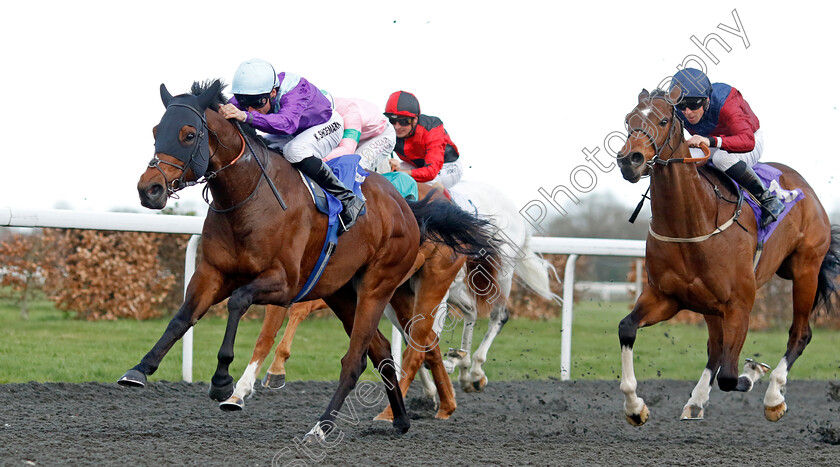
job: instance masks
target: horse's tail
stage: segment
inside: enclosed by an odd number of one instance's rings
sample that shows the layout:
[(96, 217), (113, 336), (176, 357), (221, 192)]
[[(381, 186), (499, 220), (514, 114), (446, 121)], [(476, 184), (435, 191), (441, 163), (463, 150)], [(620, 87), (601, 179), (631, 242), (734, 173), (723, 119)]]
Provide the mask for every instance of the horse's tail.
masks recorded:
[(428, 241), (443, 244), (451, 248), (457, 253), (462, 254), (471, 259), (476, 259), (489, 256), (491, 260), (497, 260), (499, 255), (500, 241), (496, 237), (496, 229), (489, 220), (475, 216), (463, 210), (455, 204), (445, 200), (433, 200), (434, 190), (423, 199), (419, 201), (408, 201), (408, 205), (416, 218), (420, 229), (421, 243)]
[(829, 249), (823, 259), (818, 277), (818, 286), (812, 310), (816, 309), (821, 306), (829, 313), (833, 312), (834, 306), (832, 298), (838, 291), (836, 280), (840, 274), (840, 225), (833, 225), (831, 229), (831, 239)]
[(550, 274), (554, 276), (557, 281), (561, 282), (554, 266), (548, 261), (535, 254), (531, 249), (530, 244), (531, 236), (529, 233), (521, 249), (523, 257), (515, 262), (515, 272), (521, 283), (542, 297), (551, 300), (560, 298), (550, 290)]
[(502, 240), (497, 234), (497, 229), (490, 220), (468, 213), (455, 204), (447, 201), (431, 199), (433, 192), (420, 201), (408, 203), (417, 220), (420, 227), (422, 241), (431, 241), (447, 245), (456, 252), (467, 256), (466, 268), (467, 272), (466, 280), (469, 293), (474, 296), (478, 314), (486, 312), (492, 307), (492, 303), (502, 295), (499, 280), (503, 259), (501, 254)]

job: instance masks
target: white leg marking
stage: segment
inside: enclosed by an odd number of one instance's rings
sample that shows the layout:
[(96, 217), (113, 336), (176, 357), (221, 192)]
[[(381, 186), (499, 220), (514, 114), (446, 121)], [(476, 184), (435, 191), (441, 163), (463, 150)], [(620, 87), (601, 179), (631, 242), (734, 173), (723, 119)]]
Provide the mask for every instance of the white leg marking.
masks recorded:
[(692, 391), (691, 396), (685, 405), (683, 410), (682, 419), (703, 419), (703, 408), (708, 404), (710, 397), (712, 374), (708, 368), (705, 368), (701, 374), (699, 381)]
[(259, 366), (259, 362), (251, 362), (246, 368), (237, 383), (234, 391), (233, 396), (237, 396), (242, 399), (253, 394), (254, 392), (254, 387), (256, 379), (256, 371)]
[(429, 371), (425, 368), (421, 367), (418, 373), (421, 381), (424, 395), (428, 398), (434, 400), (437, 394), (437, 390), (433, 379)]
[(779, 405), (785, 401), (784, 396), (788, 371), (788, 367), (786, 359), (783, 357), (778, 366), (774, 369), (770, 375), (770, 379), (768, 388), (765, 394), (764, 403), (765, 407), (774, 407)]
[(765, 364), (756, 362), (752, 359), (748, 358), (744, 364), (743, 373), (738, 377), (746, 377), (750, 382), (750, 391), (755, 383), (771, 368)]
[(625, 397), (624, 408), (626, 415), (631, 416), (639, 415), (645, 406), (644, 400), (636, 395), (637, 381), (634, 374), (633, 359), (633, 350), (625, 346), (621, 346), (621, 356), (622, 368), (620, 388)]

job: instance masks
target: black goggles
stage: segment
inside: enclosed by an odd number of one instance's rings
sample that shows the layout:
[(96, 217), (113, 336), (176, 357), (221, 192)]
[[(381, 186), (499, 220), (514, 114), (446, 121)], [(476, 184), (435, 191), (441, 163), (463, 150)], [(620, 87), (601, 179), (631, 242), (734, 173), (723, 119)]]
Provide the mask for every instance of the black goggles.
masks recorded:
[(259, 109), (265, 106), (269, 99), (269, 94), (265, 94), (256, 96), (246, 95), (236, 95), (237, 101), (241, 107), (245, 109), (250, 108)]
[(701, 100), (686, 101), (678, 103), (675, 107), (680, 111), (684, 111), (688, 109), (692, 111), (695, 111), (702, 107), (704, 104), (705, 99), (699, 99)]
[(411, 118), (409, 117), (388, 116), (388, 119), (391, 124), (398, 124), (401, 126), (409, 126), (411, 122)]

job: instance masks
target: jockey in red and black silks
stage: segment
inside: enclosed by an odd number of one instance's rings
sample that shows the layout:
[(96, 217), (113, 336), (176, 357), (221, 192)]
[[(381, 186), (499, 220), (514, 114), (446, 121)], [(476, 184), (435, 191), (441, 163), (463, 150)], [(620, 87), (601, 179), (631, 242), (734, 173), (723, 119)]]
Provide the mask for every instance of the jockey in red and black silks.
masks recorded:
[(457, 147), (453, 143), (440, 118), (420, 113), (419, 102), (413, 94), (403, 91), (392, 93), (387, 102), (384, 113), (394, 127), (397, 134), (397, 142), (394, 150), (402, 162), (392, 161), (392, 169), (408, 173), (419, 183), (435, 184), (440, 182), (446, 189), (450, 188), (460, 180), (463, 174), (463, 170)]

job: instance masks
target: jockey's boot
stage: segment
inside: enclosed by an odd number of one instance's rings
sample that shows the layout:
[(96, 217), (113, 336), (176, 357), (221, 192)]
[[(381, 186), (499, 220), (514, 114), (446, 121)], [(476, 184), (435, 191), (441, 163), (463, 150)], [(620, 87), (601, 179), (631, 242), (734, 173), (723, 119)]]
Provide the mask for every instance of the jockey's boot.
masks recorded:
[(773, 194), (769, 192), (752, 168), (748, 166), (745, 162), (739, 161), (724, 172), (731, 177), (754, 196), (761, 205), (762, 209), (761, 220), (760, 224), (762, 228), (777, 220), (785, 208), (784, 204)]
[(354, 194), (352, 190), (348, 189), (335, 175), (331, 169), (320, 159), (314, 156), (310, 156), (298, 162), (292, 164), (303, 173), (308, 176), (327, 192), (335, 197), (341, 202), (343, 209), (339, 216), (341, 222), (345, 231), (354, 225), (361, 211), (365, 207), (365, 202)]

